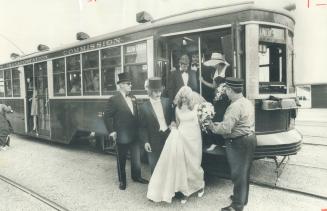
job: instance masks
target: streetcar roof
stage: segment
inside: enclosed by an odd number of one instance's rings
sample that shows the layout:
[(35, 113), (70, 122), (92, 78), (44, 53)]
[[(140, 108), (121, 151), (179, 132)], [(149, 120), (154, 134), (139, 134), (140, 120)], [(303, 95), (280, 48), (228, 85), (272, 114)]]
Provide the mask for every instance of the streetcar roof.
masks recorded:
[(253, 1), (249, 1), (247, 2), (237, 3), (220, 6), (211, 7), (192, 10), (160, 18), (144, 23), (129, 27), (123, 29), (89, 38), (85, 40), (79, 41), (58, 47), (48, 51), (44, 51), (31, 53), (20, 57), (14, 60), (8, 62), (2, 63), (5, 64), (10, 63), (31, 58), (44, 55), (55, 52), (70, 48), (95, 42), (107, 39), (118, 37), (124, 35), (156, 28), (169, 25), (181, 23), (213, 17), (227, 14), (231, 14), (249, 10), (266, 11), (275, 13), (287, 16), (295, 22), (293, 17), (290, 12), (284, 9), (276, 9), (263, 7), (255, 5)]

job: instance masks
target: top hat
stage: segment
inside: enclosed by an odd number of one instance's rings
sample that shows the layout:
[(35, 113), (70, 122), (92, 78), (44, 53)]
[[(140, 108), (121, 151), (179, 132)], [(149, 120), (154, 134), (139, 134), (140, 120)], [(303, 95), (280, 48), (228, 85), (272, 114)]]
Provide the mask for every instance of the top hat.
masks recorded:
[(244, 80), (239, 78), (229, 77), (228, 76), (225, 80), (225, 85), (233, 88), (242, 88), (244, 84)]
[(131, 82), (130, 78), (128, 77), (128, 73), (126, 72), (122, 72), (124, 73), (119, 73), (118, 75), (118, 79), (117, 84), (124, 82)]
[(162, 81), (160, 77), (151, 77), (153, 78), (149, 78), (148, 83), (148, 89), (151, 90), (155, 90), (153, 91), (159, 90), (157, 91), (162, 90), (163, 86), (162, 88)]
[(216, 66), (218, 64), (222, 63), (229, 66), (229, 63), (225, 60), (225, 56), (220, 53), (214, 53), (216, 52), (212, 53), (211, 58), (210, 60), (204, 62), (204, 65), (207, 66)]

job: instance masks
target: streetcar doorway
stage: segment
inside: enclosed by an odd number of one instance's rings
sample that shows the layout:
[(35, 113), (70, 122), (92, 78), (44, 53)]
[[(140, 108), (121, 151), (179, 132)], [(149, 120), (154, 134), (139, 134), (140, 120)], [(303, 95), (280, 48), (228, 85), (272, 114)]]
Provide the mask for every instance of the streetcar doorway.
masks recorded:
[[(167, 84), (169, 77), (173, 71), (177, 71), (180, 69), (179, 64), (179, 58), (183, 55), (187, 55), (189, 59), (188, 70), (190, 71), (194, 71), (198, 77), (198, 83), (200, 82), (200, 78), (202, 78), (202, 83), (198, 90), (205, 99), (210, 102), (214, 99), (215, 89), (214, 91), (213, 80), (217, 76), (216, 72), (219, 73), (214, 66), (205, 66), (204, 63), (209, 60), (210, 60), (213, 54), (218, 53), (227, 61), (221, 77), (227, 77), (233, 75), (232, 69), (234, 60), (233, 57), (232, 32), (231, 28), (226, 28), (217, 30), (200, 32), (200, 33), (176, 35), (176, 36), (163, 37), (159, 42), (158, 59), (158, 67), (162, 66), (162, 73), (163, 81)], [(163, 68), (167, 68), (165, 73)], [(168, 65), (162, 65), (163, 63)]]
[(47, 68), (47, 62), (43, 62), (32, 65), (24, 66), (25, 79), (26, 95), (26, 108), (27, 129), (28, 133), (33, 134), (37, 136), (50, 137), (50, 114), (48, 89)]

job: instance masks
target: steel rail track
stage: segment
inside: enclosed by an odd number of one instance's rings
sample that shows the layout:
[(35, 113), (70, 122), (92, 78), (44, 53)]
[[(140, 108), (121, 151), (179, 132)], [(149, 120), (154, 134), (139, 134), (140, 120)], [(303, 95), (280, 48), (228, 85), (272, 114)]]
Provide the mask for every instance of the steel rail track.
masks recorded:
[(69, 211), (68, 209), (47, 198), (24, 186), (2, 175), (0, 175), (0, 180), (4, 181), (4, 182), (13, 186), (18, 189), (19, 189), (24, 192), (28, 194), (34, 198), (46, 204), (50, 207), (51, 207), (56, 210), (61, 211)]
[(320, 195), (306, 192), (297, 190), (290, 188), (281, 187), (277, 186), (274, 186), (270, 184), (262, 182), (252, 180), (251, 182), (250, 180), (250, 184), (256, 185), (258, 186), (272, 189), (277, 190), (293, 193), (303, 195), (317, 198), (325, 200), (327, 200), (327, 197), (325, 196)]

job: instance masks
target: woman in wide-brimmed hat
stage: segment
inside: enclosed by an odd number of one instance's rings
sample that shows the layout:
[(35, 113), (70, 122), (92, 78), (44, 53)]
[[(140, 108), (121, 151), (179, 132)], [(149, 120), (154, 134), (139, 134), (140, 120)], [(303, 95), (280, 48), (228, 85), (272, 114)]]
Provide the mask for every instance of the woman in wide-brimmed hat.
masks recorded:
[(211, 59), (209, 60), (204, 62), (203, 64), (206, 66), (215, 68), (215, 72), (213, 76), (213, 83), (211, 83), (207, 81), (202, 78), (201, 82), (206, 86), (211, 88), (214, 89), (221, 83), (222, 83), (225, 77), (225, 73), (228, 66), (230, 66), (228, 62), (225, 59), (224, 55), (223, 54), (214, 52), (213, 54), (212, 52)]

